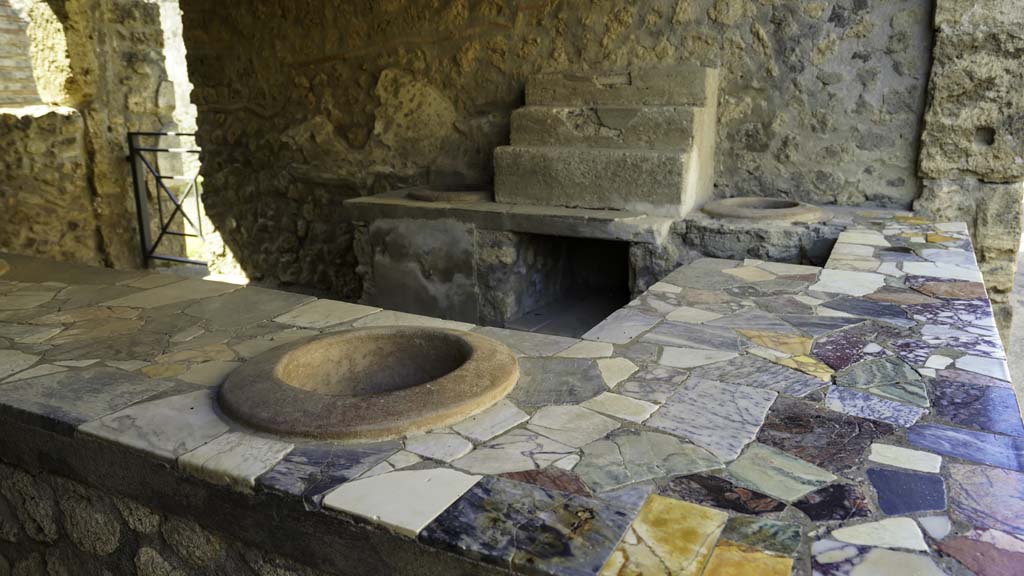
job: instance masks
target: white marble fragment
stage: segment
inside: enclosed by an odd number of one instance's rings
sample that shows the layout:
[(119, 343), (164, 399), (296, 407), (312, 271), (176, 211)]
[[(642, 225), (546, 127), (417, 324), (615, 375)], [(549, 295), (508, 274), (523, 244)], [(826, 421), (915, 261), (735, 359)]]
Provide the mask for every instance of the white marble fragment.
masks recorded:
[(922, 517), (918, 518), (918, 522), (929, 536), (936, 540), (941, 540), (947, 536), (952, 530), (952, 524), (948, 516), (936, 516)]
[(911, 518), (888, 518), (879, 521), (866, 523), (840, 528), (832, 531), (831, 536), (840, 541), (863, 546), (890, 548), (898, 548), (922, 551), (927, 551), (928, 547), (918, 526)]
[(664, 346), (658, 362), (663, 365), (678, 368), (691, 368), (730, 359), (738, 355), (736, 352), (684, 348)]
[(618, 357), (614, 358), (603, 358), (596, 361), (599, 370), (605, 383), (609, 388), (613, 388), (618, 384), (640, 369), (633, 362), (626, 358)]
[(429, 433), (421, 435), (411, 436), (406, 439), (405, 444), (406, 450), (423, 457), (446, 462), (450, 462), (465, 455), (473, 449), (473, 444), (455, 433)]
[(691, 307), (687, 306), (681, 306), (669, 313), (665, 318), (670, 321), (689, 323), (703, 323), (722, 318), (722, 314)]
[(580, 447), (605, 436), (620, 425), (617, 422), (593, 411), (580, 406), (564, 405), (544, 406), (531, 418), (527, 427), (531, 430), (569, 446)]
[(436, 469), (389, 472), (378, 476), (346, 482), (324, 496), (323, 507), (357, 515), (390, 528), (407, 536), (414, 537), (430, 522), (476, 484), (480, 476), (465, 474), (451, 469), (437, 468)]
[(585, 408), (622, 419), (637, 423), (641, 423), (651, 416), (658, 406), (648, 402), (612, 393), (607, 392), (580, 404)]
[(941, 456), (921, 451), (885, 444), (873, 443), (871, 447), (868, 459), (873, 462), (925, 472), (939, 473), (942, 461)]
[(292, 450), (293, 444), (240, 432), (229, 432), (179, 457), (178, 461), (179, 467), (192, 474), (215, 484), (228, 485), (240, 491), (251, 492), (255, 484), (255, 479), (272, 468)]
[(823, 269), (819, 277), (819, 281), (808, 289), (812, 290), (836, 294), (843, 294), (855, 296), (863, 296), (874, 292), (885, 285), (885, 275), (869, 272), (862, 272), (842, 270)]
[(273, 321), (303, 328), (320, 329), (363, 317), (381, 310), (380, 308), (339, 301), (322, 299), (305, 304), (275, 318)]
[(614, 349), (612, 343), (583, 340), (555, 355), (561, 357), (580, 358), (606, 358), (612, 356)]
[(504, 432), (529, 419), (529, 415), (517, 407), (507, 399), (503, 399), (487, 409), (452, 426), (455, 431), (473, 441), (478, 443), (486, 441)]

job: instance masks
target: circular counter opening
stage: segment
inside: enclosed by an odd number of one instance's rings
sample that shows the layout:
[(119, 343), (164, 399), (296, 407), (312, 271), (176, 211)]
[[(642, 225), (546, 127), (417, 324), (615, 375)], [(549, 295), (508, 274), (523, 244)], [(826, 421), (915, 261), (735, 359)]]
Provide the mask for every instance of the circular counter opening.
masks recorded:
[(832, 217), (831, 213), (819, 207), (794, 200), (762, 197), (736, 197), (711, 201), (703, 207), (702, 211), (706, 214), (718, 218), (723, 218), (810, 223), (829, 221)]
[(515, 353), (499, 342), (474, 333), (422, 327), (380, 327), (342, 331), (292, 343), (264, 353), (248, 361), (232, 373), (221, 387), (217, 398), (224, 414), (251, 428), (280, 435), (320, 439), (363, 441), (384, 440), (453, 424), (489, 407), (512, 391), (520, 375)]

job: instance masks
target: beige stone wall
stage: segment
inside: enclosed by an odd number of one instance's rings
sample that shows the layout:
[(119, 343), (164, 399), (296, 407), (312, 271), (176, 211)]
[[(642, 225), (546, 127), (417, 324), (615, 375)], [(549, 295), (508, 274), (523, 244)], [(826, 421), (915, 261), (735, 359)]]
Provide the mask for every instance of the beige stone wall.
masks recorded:
[(535, 72), (582, 69), (620, 69), (690, 61), (722, 67), (722, 80), (718, 145), (718, 195), (757, 194), (845, 204), (876, 203), (908, 207), (917, 193), (917, 138), (924, 100), (931, 41), (931, 0), (758, 0), (659, 0), (574, 2), (499, 0), (394, 0), (382, 2), (241, 0), (232, 3), (183, 0), (185, 34), (207, 179), (207, 208), (245, 269), (253, 276), (319, 286), (342, 296), (358, 296), (350, 227), (339, 205), (344, 198), (431, 181), (488, 187), (492, 178), (492, 149), (508, 141), (509, 114), (522, 103), (524, 78)]
[(89, 171), (86, 162), (83, 119), (77, 110), (40, 106), (14, 111), (0, 110), (0, 251), (37, 255), (52, 259), (97, 265), (103, 265), (103, 254), (99, 241), (92, 203), (92, 195), (87, 185)]
[(935, 16), (935, 50), (929, 90), (929, 100), (921, 142), (920, 174), (924, 181), (924, 191), (914, 206), (918, 212), (940, 219), (966, 221), (971, 228), (977, 257), (1001, 328), (1009, 326), (1012, 309), (1010, 302), (1022, 229), (1024, 190), (1024, 25), (1024, 12), (1018, 0), (938, 0)]
[[(140, 262), (129, 164), (127, 158), (127, 131), (156, 130), (171, 119), (175, 99), (159, 98), (161, 85), (166, 80), (159, 6), (155, 2), (134, 0), (17, 0), (19, 11), (28, 16), (33, 70), (41, 99), (46, 104), (71, 108), (78, 114), (74, 124), (81, 130), (74, 153), (64, 143), (71, 135), (48, 126), (35, 130), (6, 130), (8, 142), (20, 136), (32, 139), (10, 147), (11, 151), (41, 148), (66, 155), (67, 168), (51, 171), (37, 169), (43, 161), (25, 157), (5, 163), (0, 179), (21, 184), (7, 186), (5, 198), (13, 227), (19, 228), (12, 249), (50, 257), (62, 257), (123, 267), (138, 266)], [(81, 225), (80, 237), (53, 236), (48, 233), (70, 221)], [(39, 216), (39, 206), (48, 205), (51, 223), (41, 227), (36, 220), (19, 219)], [(78, 249), (53, 249), (53, 245), (69, 246), (73, 239), (87, 238)], [(55, 190), (64, 190), (69, 197), (59, 202), (51, 202)], [(73, 177), (55, 187), (51, 181), (67, 177), (73, 171)]]

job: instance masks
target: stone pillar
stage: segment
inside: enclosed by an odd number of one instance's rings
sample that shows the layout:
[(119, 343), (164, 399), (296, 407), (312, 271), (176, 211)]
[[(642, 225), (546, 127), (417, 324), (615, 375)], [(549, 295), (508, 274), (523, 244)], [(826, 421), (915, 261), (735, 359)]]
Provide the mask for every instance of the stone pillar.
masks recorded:
[(914, 207), (919, 213), (940, 219), (966, 221), (971, 228), (977, 257), (1001, 328), (1008, 327), (1011, 315), (1010, 300), (1022, 227), (1021, 203), (1024, 198), (1024, 83), (1024, 13), (1017, 0), (938, 0), (935, 15), (935, 42), (928, 105), (921, 141), (919, 172), (924, 182), (924, 190)]

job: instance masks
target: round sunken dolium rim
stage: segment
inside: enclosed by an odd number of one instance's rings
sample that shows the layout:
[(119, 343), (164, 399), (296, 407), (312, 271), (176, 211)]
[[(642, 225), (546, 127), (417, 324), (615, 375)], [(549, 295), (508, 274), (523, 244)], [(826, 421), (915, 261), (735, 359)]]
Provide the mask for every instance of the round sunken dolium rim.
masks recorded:
[(759, 197), (735, 197), (716, 200), (707, 203), (701, 210), (706, 214), (720, 218), (727, 218), (811, 223), (829, 221), (833, 215), (828, 211), (813, 205), (787, 199)]
[[(219, 406), (226, 416), (254, 429), (283, 436), (350, 441), (377, 441), (442, 427), (458, 422), (491, 406), (509, 393), (518, 381), (519, 369), (515, 355), (503, 344), (478, 334), (446, 329), (396, 326), (358, 329), (337, 332), (291, 343), (258, 355), (232, 372), (218, 391)], [(357, 339), (362, 335), (376, 337), (412, 338), (457, 337), (468, 345), (470, 352), (466, 361), (453, 371), (424, 384), (383, 393), (358, 396), (338, 396), (319, 393), (290, 385), (274, 375), (277, 365), (287, 355), (315, 341), (327, 339)], [(400, 362), (401, 358), (386, 358), (390, 362)]]

